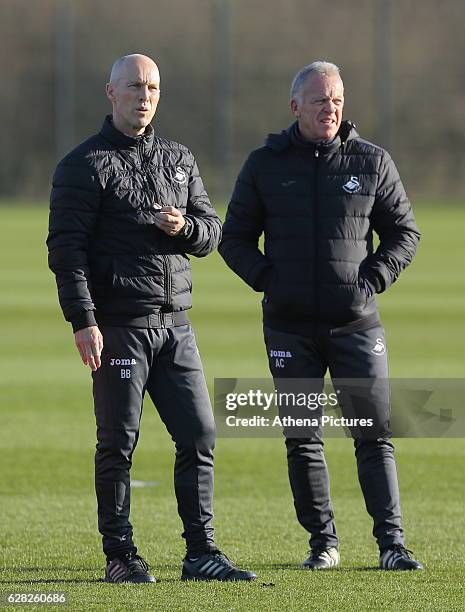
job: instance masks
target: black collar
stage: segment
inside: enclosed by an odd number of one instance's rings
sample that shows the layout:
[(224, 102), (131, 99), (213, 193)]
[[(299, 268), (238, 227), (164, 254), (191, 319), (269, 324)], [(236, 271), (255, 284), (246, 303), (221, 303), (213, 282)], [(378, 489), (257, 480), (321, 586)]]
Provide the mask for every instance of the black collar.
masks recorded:
[(333, 152), (344, 145), (347, 140), (358, 136), (354, 123), (345, 120), (341, 124), (339, 131), (334, 140), (328, 143), (323, 142), (319, 143), (307, 142), (300, 137), (295, 137), (299, 124), (295, 122), (287, 129), (278, 134), (269, 134), (264, 144), (277, 152), (282, 151), (291, 146), (295, 146), (313, 152), (318, 148), (319, 152), (323, 155)]
[(341, 139), (338, 132), (336, 136), (330, 141), (314, 142), (316, 141), (309, 141), (304, 138), (301, 133), (298, 126), (298, 122), (294, 122), (288, 129), (289, 139), (292, 145), (301, 148), (309, 150), (313, 152), (317, 150), (323, 155), (330, 153), (339, 148), (341, 144)]
[(151, 149), (154, 139), (154, 132), (153, 127), (149, 124), (142, 135), (133, 137), (127, 135), (118, 130), (114, 125), (112, 119), (112, 115), (107, 115), (103, 123), (100, 133), (103, 138), (108, 141), (117, 148), (130, 148), (137, 147), (141, 142), (145, 149)]

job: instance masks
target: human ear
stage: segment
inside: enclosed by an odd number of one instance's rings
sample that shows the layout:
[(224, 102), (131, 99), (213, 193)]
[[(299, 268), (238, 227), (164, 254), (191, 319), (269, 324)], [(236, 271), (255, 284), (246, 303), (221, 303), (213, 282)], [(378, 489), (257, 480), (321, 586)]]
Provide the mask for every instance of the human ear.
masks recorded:
[(301, 115), (299, 108), (298, 102), (293, 98), (290, 101), (290, 106), (292, 114), (297, 118), (299, 118)]
[(106, 94), (108, 99), (112, 102), (116, 101), (115, 100), (114, 89), (112, 83), (108, 83), (106, 86)]

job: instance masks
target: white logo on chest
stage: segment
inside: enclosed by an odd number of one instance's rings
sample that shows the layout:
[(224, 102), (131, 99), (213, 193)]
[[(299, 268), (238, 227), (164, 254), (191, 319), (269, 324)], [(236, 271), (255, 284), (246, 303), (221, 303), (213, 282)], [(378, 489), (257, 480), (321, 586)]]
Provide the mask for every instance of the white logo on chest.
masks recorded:
[(177, 183), (181, 185), (186, 183), (187, 181), (187, 177), (185, 172), (180, 166), (176, 167), (176, 172), (173, 178)]
[(342, 187), (345, 192), (352, 194), (357, 192), (361, 190), (361, 185), (358, 178), (355, 176), (351, 176), (350, 180), (346, 183)]

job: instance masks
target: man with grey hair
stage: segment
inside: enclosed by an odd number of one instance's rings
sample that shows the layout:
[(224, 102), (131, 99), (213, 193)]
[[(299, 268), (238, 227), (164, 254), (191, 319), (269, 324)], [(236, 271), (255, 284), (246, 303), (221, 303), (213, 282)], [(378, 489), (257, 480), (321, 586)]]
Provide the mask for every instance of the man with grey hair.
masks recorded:
[[(335, 388), (341, 379), (358, 385), (355, 397), (346, 381), (338, 400), (344, 417), (361, 416), (350, 423), (375, 422), (368, 431), (352, 425), (359, 480), (368, 512), (373, 520), (373, 532), (380, 550), (379, 567), (388, 570), (410, 570), (423, 568), (405, 548), (394, 450), (389, 429), (389, 387), (386, 343), (374, 296), (386, 290), (412, 260), (420, 237), (408, 199), (393, 161), (385, 150), (360, 138), (352, 122), (342, 121), (344, 89), (337, 65), (319, 61), (300, 69), (292, 82), (290, 107), (296, 122), (279, 134), (269, 134), (264, 146), (251, 153), (239, 174), (228, 210), (219, 250), (228, 265), (254, 290), (262, 293), (264, 333), (270, 369), (277, 387), (289, 389), (289, 379), (306, 379), (299, 383), (317, 393), (323, 390), (325, 373), (329, 369)], [(299, 522), (310, 534), (310, 555), (302, 567), (310, 569), (329, 569), (339, 565), (338, 540), (334, 524), (321, 426), (311, 429), (285, 427), (289, 477)], [(374, 250), (373, 231), (379, 236), (379, 246)], [(258, 246), (262, 232), (265, 238), (263, 253)]]
[(324, 61), (316, 61), (302, 68), (295, 76), (292, 82), (290, 92), (290, 99), (296, 99), (302, 102), (303, 96), (303, 89), (308, 77), (313, 74), (317, 75), (318, 74), (324, 76), (331, 76), (340, 77), (340, 71), (338, 66), (330, 62)]
[(95, 458), (95, 482), (98, 505), (98, 523), (107, 563), (105, 577), (106, 582), (155, 582), (144, 559), (137, 553), (130, 521), (130, 467), (138, 439), (144, 394), (147, 390), (175, 444), (174, 486), (187, 549), (182, 569), (182, 580), (253, 580), (256, 574), (238, 569), (215, 546), (212, 523), (214, 420), (195, 338), (186, 313), (191, 306), (191, 275), (188, 255), (204, 257), (217, 247), (222, 226), (205, 190), (194, 157), (185, 146), (156, 136), (151, 124), (160, 98), (160, 76), (156, 63), (146, 55), (132, 54), (115, 61), (106, 90), (113, 112), (106, 117), (101, 131), (74, 149), (58, 165), (53, 179), (48, 242), (50, 267), (55, 274), (61, 307), (74, 332), (75, 342), (84, 364), (91, 367), (98, 443)]

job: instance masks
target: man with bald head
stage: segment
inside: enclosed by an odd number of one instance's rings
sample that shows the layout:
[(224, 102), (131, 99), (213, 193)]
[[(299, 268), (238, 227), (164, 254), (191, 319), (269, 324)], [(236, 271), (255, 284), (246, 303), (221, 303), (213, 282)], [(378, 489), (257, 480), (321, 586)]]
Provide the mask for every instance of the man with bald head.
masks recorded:
[[(317, 414), (321, 418), (326, 401), (323, 392), (325, 372), (329, 369), (335, 388), (341, 393), (338, 400), (354, 439), (359, 480), (380, 552), (379, 567), (388, 570), (411, 570), (423, 568), (404, 546), (396, 468), (389, 424), (389, 393), (386, 343), (374, 296), (388, 289), (413, 258), (420, 235), (414, 221), (412, 210), (392, 159), (385, 150), (360, 138), (351, 121), (343, 121), (344, 87), (337, 65), (319, 60), (300, 69), (291, 85), (290, 108), (296, 122), (279, 134), (270, 134), (262, 147), (251, 153), (238, 177), (225, 222), (219, 251), (229, 266), (254, 290), (262, 293), (264, 336), (271, 373), (278, 389), (311, 389), (313, 396), (323, 396)], [(289, 477), (299, 523), (310, 533), (310, 556), (302, 564), (305, 569), (327, 570), (339, 565), (339, 544), (335, 529), (321, 428), (285, 428)], [(265, 236), (263, 252), (258, 246), (261, 233)], [(374, 249), (373, 232), (379, 236), (379, 246)], [(372, 419), (373, 426), (362, 429)]]
[(193, 155), (185, 146), (156, 136), (151, 124), (160, 98), (160, 77), (157, 65), (148, 56), (133, 54), (115, 61), (106, 90), (112, 109), (99, 132), (78, 146), (59, 163), (53, 178), (48, 241), (50, 269), (55, 273), (60, 303), (66, 320), (71, 323), (80, 357), (92, 372), (97, 435), (95, 462), (95, 482), (98, 505), (98, 523), (107, 562), (105, 580), (109, 582), (155, 582), (144, 559), (137, 553), (130, 521), (130, 467), (138, 439), (143, 398), (147, 390), (175, 444), (174, 486), (187, 549), (182, 570), (183, 580), (253, 580), (254, 573), (237, 569), (215, 546), (212, 523), (214, 421), (196, 341), (186, 313), (191, 306), (191, 277), (189, 255), (204, 257), (217, 247), (222, 225), (206, 193)]

